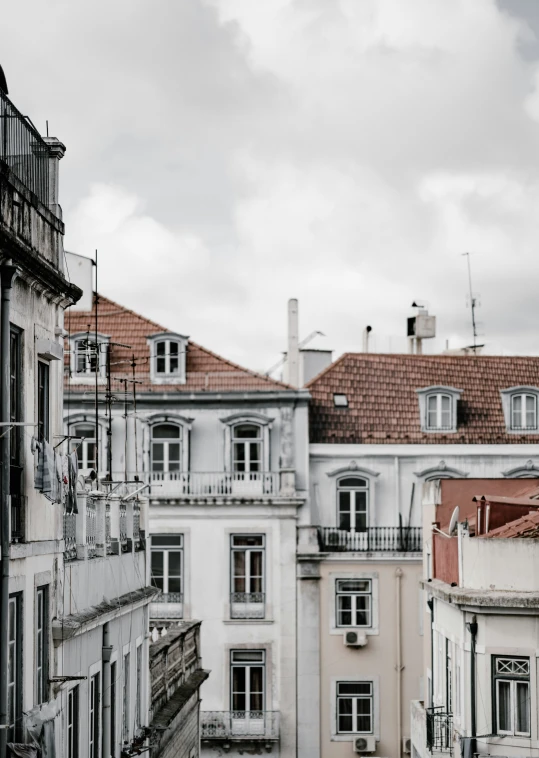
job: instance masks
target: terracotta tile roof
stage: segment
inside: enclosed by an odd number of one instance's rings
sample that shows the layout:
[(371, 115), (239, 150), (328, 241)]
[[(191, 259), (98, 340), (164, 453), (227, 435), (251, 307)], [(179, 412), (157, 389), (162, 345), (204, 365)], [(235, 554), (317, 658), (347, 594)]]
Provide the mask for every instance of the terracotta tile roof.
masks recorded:
[[(187, 345), (186, 368), (186, 383), (173, 385), (152, 384), (150, 377), (150, 347), (147, 341), (149, 335), (171, 331), (99, 294), (98, 311), (98, 333), (109, 336), (112, 342), (120, 343), (130, 347), (113, 347), (111, 351), (112, 377), (116, 380), (123, 377), (132, 378), (131, 360), (135, 355), (136, 365), (136, 379), (142, 383), (137, 386), (137, 392), (151, 391), (160, 392), (187, 392), (208, 391), (231, 392), (240, 391), (291, 390), (290, 386), (242, 367), (189, 340)], [(66, 310), (65, 328), (71, 335), (95, 329), (95, 296), (92, 312)], [(72, 391), (83, 391), (91, 389), (94, 385), (90, 381), (87, 386), (78, 381), (70, 385)], [(65, 363), (67, 374), (69, 374), (69, 344), (66, 339), (66, 354)], [(113, 380), (113, 390), (120, 391), (120, 384)], [(65, 385), (69, 387), (69, 375)]]
[(439, 522), (443, 531), (449, 526), (451, 516), (455, 507), (459, 505), (459, 518), (461, 522), (466, 519), (475, 521), (477, 506), (476, 500), (482, 498), (481, 493), (486, 492), (492, 493), (486, 497), (490, 501), (499, 501), (502, 497), (515, 498), (530, 496), (535, 493), (539, 484), (539, 479), (514, 479), (506, 478), (492, 479), (465, 478), (461, 479), (441, 479), (440, 484), (440, 503), (436, 505), (435, 520)]
[[(539, 357), (525, 357), (359, 354), (346, 353), (306, 385), (312, 396), (310, 412), (310, 441), (314, 443), (411, 444), (528, 444), (539, 442), (539, 434), (523, 434), (507, 433), (503, 414), (500, 390), (521, 385), (539, 387)], [(436, 385), (453, 387), (463, 390), (457, 409), (457, 433), (427, 433), (421, 431), (417, 389)], [(348, 408), (334, 407), (333, 393), (347, 394)]]
[(539, 511), (531, 511), (530, 513), (495, 529), (480, 537), (481, 538), (539, 538)]

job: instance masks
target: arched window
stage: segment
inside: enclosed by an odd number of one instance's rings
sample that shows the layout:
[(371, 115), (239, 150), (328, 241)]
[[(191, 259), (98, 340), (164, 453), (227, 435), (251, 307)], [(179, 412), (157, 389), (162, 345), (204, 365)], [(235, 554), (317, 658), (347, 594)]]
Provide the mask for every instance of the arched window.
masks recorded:
[(529, 393), (520, 393), (511, 395), (511, 428), (515, 430), (533, 430), (537, 429), (537, 399), (536, 395)]
[(95, 439), (95, 427), (90, 424), (78, 424), (70, 428), (70, 433), (76, 437), (85, 439), (71, 439), (71, 452), (76, 450), (78, 458), (78, 466), (80, 471), (89, 471), (96, 468), (96, 458), (95, 454), (96, 450)]
[(262, 470), (263, 452), (263, 439), (262, 430), (259, 425), (250, 423), (238, 424), (232, 428), (232, 469), (234, 472), (247, 473), (259, 472)]
[(344, 530), (354, 532), (365, 532), (369, 524), (368, 512), (369, 502), (369, 483), (366, 479), (355, 476), (347, 476), (338, 480), (337, 485), (338, 519), (338, 528)]
[(165, 339), (167, 340), (160, 340), (155, 343), (156, 359), (156, 375), (176, 375), (179, 373), (180, 363), (179, 359), (180, 353), (180, 344), (176, 341)]
[(427, 428), (430, 430), (447, 430), (452, 429), (453, 425), (452, 414), (452, 396), (445, 394), (432, 394), (427, 397)]
[(165, 423), (153, 425), (151, 433), (152, 435), (151, 450), (151, 467), (153, 472), (161, 472), (166, 473), (173, 472), (177, 472), (181, 470), (182, 441), (182, 427), (176, 424)]

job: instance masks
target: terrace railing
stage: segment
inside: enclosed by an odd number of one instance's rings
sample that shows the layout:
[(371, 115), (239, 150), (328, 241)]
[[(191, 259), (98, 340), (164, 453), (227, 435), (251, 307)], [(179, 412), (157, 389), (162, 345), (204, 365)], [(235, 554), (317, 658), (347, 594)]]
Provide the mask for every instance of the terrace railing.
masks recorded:
[(452, 755), (453, 743), (453, 730), (452, 713), (446, 712), (443, 706), (441, 707), (435, 707), (426, 709), (426, 735), (427, 747), (431, 753), (438, 752), (446, 752)]
[(250, 740), (257, 739), (271, 741), (279, 740), (279, 711), (233, 711), (229, 712), (203, 711), (200, 715), (202, 740), (218, 740), (237, 739)]
[(318, 527), (320, 548), (324, 552), (422, 552), (422, 527), (380, 527), (370, 527), (362, 531), (349, 531), (331, 527)]
[(28, 118), (22, 115), (5, 94), (0, 90), (0, 159), (30, 191), (34, 193), (44, 206), (49, 204), (49, 150), (47, 145)]

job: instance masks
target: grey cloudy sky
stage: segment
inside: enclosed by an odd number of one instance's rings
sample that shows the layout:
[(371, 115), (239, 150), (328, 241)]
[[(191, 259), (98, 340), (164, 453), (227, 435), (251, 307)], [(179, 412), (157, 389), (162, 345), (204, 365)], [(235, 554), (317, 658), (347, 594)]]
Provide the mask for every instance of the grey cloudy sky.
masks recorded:
[(470, 344), (470, 313), (466, 308), (467, 276), (463, 251), (473, 251), (474, 288), (481, 296), (482, 337), (491, 352), (539, 352), (537, 299), (539, 226), (539, 2), (535, 0), (203, 0), (94, 0), (90, 2), (21, 0), (3, 14), (1, 58), (13, 101), (43, 132), (48, 118), (50, 131), (68, 145), (61, 176), (61, 198), (67, 227), (66, 248), (85, 255), (100, 250), (100, 291), (242, 364), (261, 369), (271, 366), (285, 346), (286, 300), (298, 296), (302, 336), (318, 328), (327, 335), (324, 344), (339, 351), (361, 349), (361, 330), (372, 323), (377, 350), (402, 349), (405, 321), (412, 299), (425, 299), (438, 317), (438, 339), (429, 349)]

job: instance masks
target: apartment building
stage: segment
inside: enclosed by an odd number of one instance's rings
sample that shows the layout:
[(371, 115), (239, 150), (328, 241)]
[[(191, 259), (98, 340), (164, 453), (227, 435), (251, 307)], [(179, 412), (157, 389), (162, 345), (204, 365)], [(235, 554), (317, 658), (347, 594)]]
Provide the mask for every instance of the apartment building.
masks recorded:
[[(95, 468), (96, 454), (100, 461), (100, 479), (138, 483), (150, 501), (151, 582), (160, 593), (150, 607), (152, 627), (161, 630), (189, 620), (200, 620), (204, 666), (212, 674), (202, 686), (201, 738), (203, 755), (263, 750), (288, 757), (296, 756), (296, 523), (305, 506), (308, 474), (307, 409), (309, 393), (241, 368), (195, 343), (185, 335), (172, 332), (100, 295), (90, 312), (73, 312), (68, 322), (70, 363), (65, 419), (70, 434), (84, 438), (80, 447), (80, 470)], [(96, 394), (103, 402), (97, 419), (89, 401)]]
[(505, 482), (501, 489), (499, 480), (430, 482), (425, 486), (423, 503), (425, 539), (423, 588), (425, 596), (424, 677), (428, 684), (424, 697), (412, 703), (411, 714), (412, 751), (414, 756), (477, 755), (524, 757), (539, 755), (537, 666), (539, 599), (539, 480)]
[(62, 669), (51, 632), (51, 622), (61, 608), (63, 571), (63, 504), (44, 479), (39, 464), (45, 444), (50, 450), (62, 440), (62, 371), (64, 309), (80, 298), (80, 290), (67, 281), (64, 274), (62, 213), (58, 201), (59, 162), (66, 149), (57, 138), (43, 138), (10, 100), (6, 80), (0, 68), (0, 274), (1, 304), (0, 367), (2, 382), (0, 453), (3, 470), (0, 515), (2, 574), (0, 588), (0, 725), (0, 755), (4, 758), (8, 745), (26, 743), (27, 756), (41, 746), (50, 750), (62, 743), (61, 703), (57, 688)]
[(491, 477), (510, 490), (515, 478), (535, 476), (539, 472), (538, 440), (539, 361), (535, 358), (432, 355), (359, 354), (345, 354), (306, 385), (311, 395), (309, 461), (309, 524), (302, 522), (298, 533), (298, 754), (331, 758), (359, 753), (396, 757), (411, 751), (408, 709), (410, 700), (424, 697), (425, 683), (422, 653), (425, 631), (419, 582), (422, 574), (422, 485), (440, 479)]

